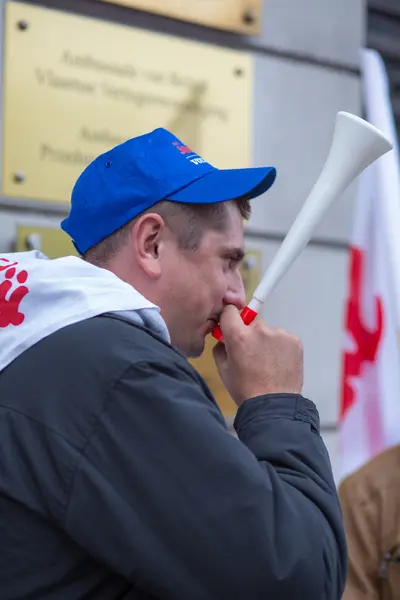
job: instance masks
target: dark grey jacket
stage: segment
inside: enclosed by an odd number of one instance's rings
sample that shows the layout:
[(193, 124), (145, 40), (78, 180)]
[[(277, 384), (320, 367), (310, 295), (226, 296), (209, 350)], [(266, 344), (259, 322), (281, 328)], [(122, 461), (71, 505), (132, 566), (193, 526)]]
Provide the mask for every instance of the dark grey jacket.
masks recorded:
[(25, 352), (0, 374), (0, 600), (135, 600), (149, 598), (176, 600), (340, 600), (346, 576), (346, 549), (340, 509), (328, 455), (319, 433), (318, 413), (313, 403), (299, 395), (262, 396), (245, 402), (237, 413), (235, 425), (239, 440), (230, 433), (208, 387), (180, 353), (149, 331), (120, 318), (104, 315), (59, 330)]

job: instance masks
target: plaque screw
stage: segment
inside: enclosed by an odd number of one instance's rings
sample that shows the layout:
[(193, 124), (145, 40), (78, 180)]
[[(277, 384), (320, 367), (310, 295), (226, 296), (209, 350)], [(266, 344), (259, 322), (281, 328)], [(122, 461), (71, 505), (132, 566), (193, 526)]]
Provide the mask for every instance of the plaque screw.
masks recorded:
[(256, 266), (256, 260), (254, 256), (250, 256), (246, 257), (243, 264), (243, 268), (246, 270), (251, 270), (255, 268)]
[(25, 178), (25, 176), (23, 173), (19, 172), (15, 173), (13, 178), (15, 183), (20, 183), (24, 182)]
[(245, 10), (242, 16), (242, 19), (244, 23), (248, 25), (252, 25), (255, 22), (256, 18), (253, 10), (249, 9), (248, 9), (246, 10)]
[(28, 29), (29, 25), (28, 21), (24, 19), (20, 19), (22, 20), (18, 21), (18, 28), (22, 31)]
[(32, 232), (26, 237), (25, 241), (25, 245), (28, 251), (29, 250), (41, 250), (42, 248), (42, 239), (40, 235), (36, 233)]
[(239, 77), (243, 76), (244, 73), (242, 68), (238, 67), (237, 66), (234, 70), (234, 75), (237, 77)]

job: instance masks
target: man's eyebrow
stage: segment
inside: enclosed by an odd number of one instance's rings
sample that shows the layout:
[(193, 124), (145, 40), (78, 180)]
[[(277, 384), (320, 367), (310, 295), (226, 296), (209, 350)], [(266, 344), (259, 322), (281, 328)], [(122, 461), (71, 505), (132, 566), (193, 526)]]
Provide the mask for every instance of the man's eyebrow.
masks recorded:
[(228, 247), (224, 249), (223, 254), (233, 260), (240, 262), (244, 259), (245, 253), (242, 247)]

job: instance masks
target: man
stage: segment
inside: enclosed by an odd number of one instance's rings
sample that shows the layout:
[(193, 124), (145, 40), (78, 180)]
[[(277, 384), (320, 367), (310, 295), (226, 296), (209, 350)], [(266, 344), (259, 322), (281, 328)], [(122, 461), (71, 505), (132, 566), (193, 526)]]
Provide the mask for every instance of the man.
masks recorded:
[(400, 446), (393, 446), (375, 457), (363, 466), (343, 480), (339, 488), (339, 495), (342, 507), (349, 552), (349, 565), (348, 576), (343, 600), (400, 600)]
[[(303, 363), (301, 343), (290, 334), (269, 329), (259, 321), (246, 328), (238, 313), (245, 301), (239, 265), (243, 255), (243, 218), (249, 217), (249, 200), (265, 192), (274, 182), (275, 168), (221, 171), (211, 166), (166, 130), (160, 129), (128, 141), (101, 156), (86, 168), (74, 187), (70, 214), (62, 225), (83, 258), (71, 257), (50, 261), (36, 252), (2, 256), (4, 325), (0, 332), (0, 393), (1, 537), (0, 586), (2, 600), (30, 599), (53, 600), (107, 600), (155, 598), (181, 600), (340, 599), (346, 575), (346, 549), (339, 505), (327, 452), (319, 435), (318, 412), (312, 402), (302, 397)], [(222, 379), (239, 408), (235, 423), (238, 438), (230, 434), (210, 390), (185, 358), (201, 354), (205, 339), (219, 320), (226, 344), (217, 344), (214, 355)]]

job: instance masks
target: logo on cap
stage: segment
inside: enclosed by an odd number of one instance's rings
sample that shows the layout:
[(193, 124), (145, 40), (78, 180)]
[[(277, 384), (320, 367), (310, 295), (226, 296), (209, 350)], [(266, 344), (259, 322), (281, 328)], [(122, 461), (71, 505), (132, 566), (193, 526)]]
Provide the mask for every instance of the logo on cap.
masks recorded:
[(196, 165), (206, 163), (207, 161), (205, 160), (196, 153), (194, 152), (186, 145), (181, 144), (179, 141), (172, 142), (172, 143), (174, 147), (175, 146), (178, 151), (183, 155), (190, 155), (185, 158), (190, 158), (190, 162)]
[(182, 155), (189, 154), (196, 154), (186, 145), (181, 145), (181, 143), (177, 141), (173, 142), (173, 144)]

